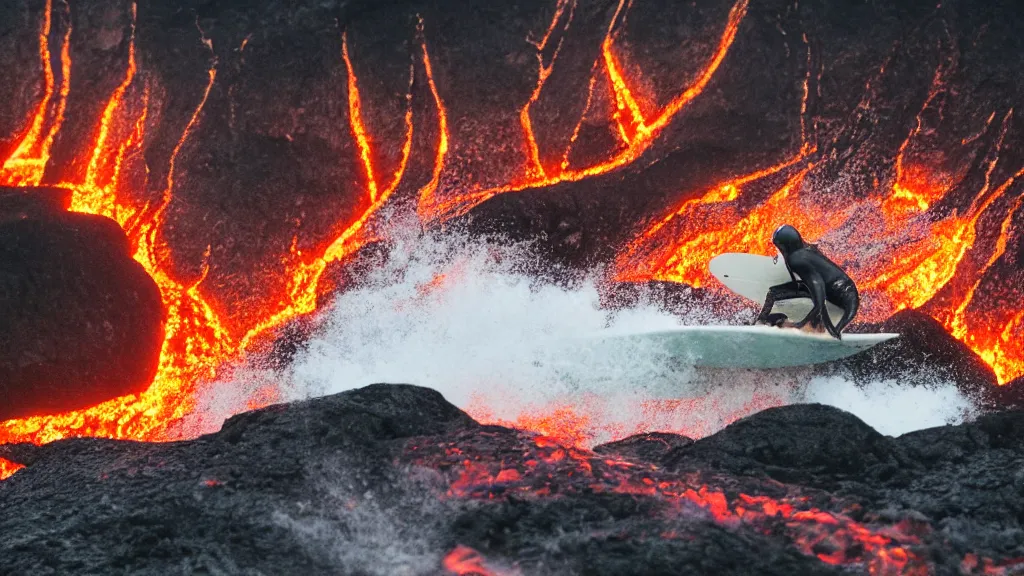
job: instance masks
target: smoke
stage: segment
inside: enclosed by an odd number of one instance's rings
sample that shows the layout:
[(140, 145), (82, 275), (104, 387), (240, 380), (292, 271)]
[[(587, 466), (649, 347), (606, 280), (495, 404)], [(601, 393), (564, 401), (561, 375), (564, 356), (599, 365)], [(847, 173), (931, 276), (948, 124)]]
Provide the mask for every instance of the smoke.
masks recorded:
[[(735, 420), (769, 407), (799, 402), (819, 402), (848, 410), (885, 434), (895, 435), (922, 428), (960, 421), (969, 413), (970, 403), (951, 384), (912, 371), (898, 382), (862, 382), (842, 376), (815, 377), (810, 369), (745, 371), (696, 369), (645, 340), (612, 345), (594, 336), (668, 329), (685, 324), (732, 323), (747, 321), (750, 313), (722, 313), (697, 302), (673, 315), (649, 303), (614, 312), (600, 307), (597, 280), (586, 279), (566, 284), (538, 278), (526, 246), (495, 247), (450, 233), (444, 236), (411, 234), (396, 241), (387, 264), (373, 272), (362, 287), (340, 294), (326, 311), (325, 325), (283, 374), (276, 374), (282, 401), (331, 394), (379, 382), (410, 383), (433, 388), (478, 419), (492, 422), (515, 423), (587, 446), (651, 430), (672, 431), (695, 437), (711, 434)], [(219, 414), (238, 406), (224, 390), (250, 390), (270, 379), (265, 370), (241, 369), (213, 388), (221, 391), (200, 403)]]

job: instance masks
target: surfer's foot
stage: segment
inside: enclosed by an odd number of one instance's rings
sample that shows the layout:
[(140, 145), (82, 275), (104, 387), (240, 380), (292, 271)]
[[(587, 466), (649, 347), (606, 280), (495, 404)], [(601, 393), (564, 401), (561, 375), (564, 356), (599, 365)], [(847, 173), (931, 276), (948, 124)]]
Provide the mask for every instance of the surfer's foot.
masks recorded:
[(800, 328), (803, 332), (812, 333), (817, 333), (822, 334), (827, 331), (821, 326), (813, 326), (809, 323)]
[(755, 321), (755, 325), (761, 325), (777, 327), (782, 327), (786, 324), (788, 319), (786, 315), (781, 313), (773, 313), (775, 314), (770, 314), (763, 318), (759, 318)]

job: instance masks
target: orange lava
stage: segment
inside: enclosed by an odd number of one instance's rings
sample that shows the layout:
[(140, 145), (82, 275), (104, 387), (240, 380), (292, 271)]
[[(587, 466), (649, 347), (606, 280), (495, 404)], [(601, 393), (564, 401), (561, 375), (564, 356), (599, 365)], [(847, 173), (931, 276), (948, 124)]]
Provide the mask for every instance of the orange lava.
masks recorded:
[[(536, 99), (554, 63), (554, 58), (545, 66), (541, 56), (537, 87), (533, 95), (522, 111), (521, 116), (532, 168), (518, 181), (494, 188), (474, 190), (459, 194), (436, 194), (437, 183), (420, 197), (418, 212), (424, 221), (443, 220), (464, 214), (477, 205), (497, 195), (533, 188), (550, 186), (567, 181), (576, 181), (606, 173), (630, 164), (642, 155), (677, 114), (705, 89), (732, 46), (740, 24), (745, 16), (749, 0), (738, 0), (732, 8), (715, 52), (692, 84), (679, 94), (654, 117), (648, 118), (643, 115), (630, 87), (618, 67), (614, 53), (613, 31), (627, 0), (620, 0), (602, 45), (604, 64), (602, 68), (612, 86), (618, 110), (614, 120), (621, 125), (623, 114), (628, 110), (630, 120), (626, 146), (607, 159), (594, 165), (570, 169), (565, 161), (560, 167), (541, 167), (539, 157), (533, 159), (536, 146), (529, 118), (529, 107)], [(552, 27), (561, 15), (557, 11)], [(564, 10), (564, 4), (558, 6)]]
[[(238, 338), (221, 319), (199, 289), (209, 269), (206, 265), (198, 281), (183, 283), (171, 273), (171, 255), (161, 237), (165, 210), (173, 200), (177, 158), (202, 120), (203, 110), (217, 77), (217, 63), (212, 43), (197, 23), (198, 35), (211, 54), (207, 85), (170, 156), (166, 182), (155, 204), (133, 205), (120, 178), (124, 165), (142, 150), (149, 107), (149, 89), (136, 78), (134, 9), (125, 76), (111, 95), (99, 119), (90, 149), (82, 156), (90, 158), (83, 176), (58, 184), (72, 191), (72, 210), (103, 215), (114, 219), (126, 230), (135, 248), (134, 258), (146, 269), (161, 291), (167, 315), (164, 341), (155, 379), (145, 393), (113, 399), (86, 410), (0, 422), (0, 443), (15, 442), (44, 443), (75, 435), (159, 441), (172, 439), (189, 432), (173, 429), (175, 422), (193, 409), (197, 384), (215, 378), (219, 369), (241, 358), (248, 345), (287, 321), (315, 310), (318, 281), (329, 263), (345, 259), (374, 237), (366, 231), (368, 223), (398, 188), (411, 153), (413, 132), (412, 91), (416, 68), (410, 65), (405, 121), (406, 129), (399, 166), (385, 180), (373, 169), (373, 139), (363, 122), (358, 80), (348, 50), (347, 35), (343, 35), (341, 57), (347, 69), (350, 129), (357, 143), (366, 175), (366, 199), (360, 210), (321, 253), (310, 258), (294, 247), (282, 261), (290, 277), (290, 286), (277, 309), (266, 309), (264, 317)], [(420, 27), (423, 64), (438, 107), (441, 138), (435, 175), (439, 173), (446, 151), (444, 110), (437, 93), (421, 22)], [(277, 390), (263, 388), (253, 395), (246, 406), (252, 410), (278, 400)], [(48, 146), (37, 162), (38, 173), (30, 183), (37, 184), (48, 161)], [(70, 77), (70, 53), (64, 45), (64, 83)], [(56, 134), (62, 115), (51, 122), (49, 131)], [(45, 108), (52, 97), (48, 88), (39, 109)], [(50, 8), (45, 13), (44, 30), (49, 30)], [(3, 180), (2, 184), (19, 184), (22, 180)], [(41, 53), (49, 53), (44, 38)], [(44, 65), (45, 79), (53, 76)], [(30, 130), (25, 139), (35, 138)]]
[[(697, 287), (707, 285), (711, 277), (706, 268), (710, 259), (721, 252), (738, 251), (773, 255), (776, 251), (770, 243), (771, 232), (782, 223), (793, 224), (811, 242), (853, 222), (861, 210), (876, 210), (882, 218), (882, 230), (856, 230), (865, 237), (832, 256), (840, 262), (855, 262), (850, 270), (863, 293), (878, 294), (891, 304), (889, 311), (922, 307), (955, 278), (978, 237), (978, 220), (1001, 201), (1022, 172), (996, 187), (991, 181), (1013, 111), (1004, 115), (998, 138), (985, 160), (985, 182), (965, 211), (936, 219), (928, 211), (961, 183), (963, 175), (943, 175), (904, 159), (909, 145), (921, 130), (921, 117), (900, 148), (895, 163), (895, 179), (890, 189), (878, 199), (852, 202), (844, 211), (836, 210), (813, 194), (802, 190), (803, 179), (815, 165), (809, 163), (762, 203), (742, 213), (738, 208), (744, 185), (755, 182), (796, 165), (814, 151), (805, 143), (800, 154), (776, 166), (731, 180), (689, 199), (638, 236), (620, 254), (616, 262), (616, 280), (638, 282), (653, 280), (681, 282)], [(1024, 374), (1024, 352), (1012, 344), (1020, 333), (1024, 315), (1012, 317), (1004, 325), (967, 329), (966, 311), (985, 272), (1005, 253), (1012, 217), (1019, 206), (1016, 202), (1005, 219), (993, 252), (979, 273), (960, 271), (966, 277), (976, 277), (976, 281), (957, 293), (957, 301), (949, 311), (933, 312), (954, 337), (965, 343), (993, 368), (1001, 384)], [(893, 243), (884, 255), (866, 259), (856, 253), (861, 246), (873, 240), (880, 244), (909, 230), (924, 230), (915, 236)], [(932, 90), (921, 111), (929, 106), (942, 77), (937, 71)], [(708, 285), (721, 289), (716, 282)]]
[(444, 168), (449, 148), (449, 130), (446, 110), (435, 81), (431, 62), (427, 49), (424, 34), (424, 23), (420, 17), (417, 30), (421, 40), (424, 67), (429, 87), (437, 109), (439, 137), (433, 171), (431, 180), (420, 190), (417, 211), (420, 218), (425, 220), (429, 219), (436, 203), (436, 192), (439, 185)]
[(0, 481), (7, 479), (24, 467), (23, 465), (1, 458), (0, 459)]
[[(771, 497), (724, 491), (705, 483), (680, 479), (679, 475), (662, 471), (656, 466), (597, 455), (590, 452), (561, 446), (551, 438), (541, 436), (532, 438), (533, 446), (515, 451), (522, 454), (522, 460), (466, 458), (464, 450), (455, 444), (440, 447), (456, 473), (448, 493), (449, 497), (492, 499), (514, 494), (521, 498), (546, 497), (578, 491), (625, 494), (658, 498), (673, 506), (672, 511), (681, 515), (705, 514), (709, 520), (728, 525), (741, 523), (788, 538), (802, 553), (829, 564), (858, 567), (872, 574), (928, 574), (927, 560), (912, 551), (929, 527), (903, 521), (888, 525), (870, 525), (856, 521), (846, 514), (823, 510), (812, 505), (809, 498), (800, 496)], [(660, 536), (667, 539), (680, 537), (670, 532)]]
[[(55, 108), (51, 106), (54, 93), (55, 80), (51, 58), (49, 40), (52, 24), (52, 0), (46, 0), (39, 38), (39, 49), (40, 63), (43, 74), (43, 96), (22, 133), (13, 152), (3, 163), (0, 169), (0, 184), (10, 186), (38, 186), (42, 179), (53, 141), (63, 122), (67, 98), (70, 88), (70, 37), (72, 30), (69, 6), (66, 18), (66, 28), (61, 49), (61, 81), (58, 98)], [(49, 119), (49, 129), (45, 128)]]
[[(785, 399), (769, 392), (755, 391), (749, 399), (737, 405), (724, 405), (720, 398), (712, 396), (670, 399), (647, 399), (634, 402), (610, 401), (606, 398), (592, 394), (586, 394), (574, 401), (555, 401), (541, 406), (529, 405), (517, 410), (514, 418), (497, 417), (491, 407), (501, 405), (501, 400), (475, 395), (464, 409), (471, 417), (482, 423), (504, 426), (538, 433), (562, 445), (587, 450), (598, 442), (656, 431), (676, 433), (694, 439), (702, 438), (735, 421), (765, 409), (786, 404)], [(623, 414), (635, 415), (631, 420), (623, 420)]]
[[(631, 245), (618, 259), (616, 281), (631, 281), (661, 280), (687, 283), (695, 287), (703, 286), (710, 277), (706, 264), (717, 254), (738, 250), (767, 254), (775, 253), (770, 241), (771, 231), (783, 221), (793, 224), (807, 237), (812, 238), (827, 230), (830, 222), (802, 209), (797, 191), (811, 166), (807, 166), (793, 174), (777, 192), (744, 216), (738, 216), (734, 205), (744, 185), (789, 168), (801, 160), (800, 156), (778, 165), (732, 180), (705, 192), (695, 199), (684, 202), (679, 208), (656, 224)], [(688, 234), (681, 237), (672, 235), (669, 241), (651, 250), (651, 241), (656, 242), (663, 229), (677, 219), (689, 223)], [(698, 219), (699, 225), (693, 226), (693, 219)]]
[(446, 555), (442, 561), (443, 568), (450, 573), (460, 576), (502, 576), (509, 573), (498, 571), (488, 567), (482, 556), (476, 551), (466, 546), (459, 545)]

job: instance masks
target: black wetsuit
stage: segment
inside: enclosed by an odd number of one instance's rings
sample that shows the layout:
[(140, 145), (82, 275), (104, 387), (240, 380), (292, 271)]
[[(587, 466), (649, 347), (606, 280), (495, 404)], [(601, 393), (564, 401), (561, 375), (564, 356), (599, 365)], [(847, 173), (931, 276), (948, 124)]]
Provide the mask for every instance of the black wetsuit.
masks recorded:
[[(859, 308), (859, 294), (853, 281), (842, 269), (818, 251), (816, 246), (805, 244), (796, 229), (787, 224), (776, 230), (772, 240), (782, 254), (793, 281), (770, 288), (763, 308), (758, 317), (758, 322), (777, 324), (786, 319), (770, 313), (775, 302), (795, 298), (811, 298), (813, 305), (811, 312), (802, 320), (793, 325), (800, 328), (809, 321), (815, 329), (823, 325), (834, 338), (841, 339), (840, 333), (856, 314)], [(825, 306), (826, 300), (843, 309), (844, 313), (840, 321), (834, 326)]]

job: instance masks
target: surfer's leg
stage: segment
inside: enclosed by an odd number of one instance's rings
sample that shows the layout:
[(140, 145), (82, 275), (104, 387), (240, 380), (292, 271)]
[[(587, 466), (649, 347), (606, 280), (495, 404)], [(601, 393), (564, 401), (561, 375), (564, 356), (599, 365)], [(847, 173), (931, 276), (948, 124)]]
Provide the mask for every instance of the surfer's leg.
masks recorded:
[(852, 281), (844, 280), (834, 282), (832, 290), (835, 294), (836, 304), (842, 308), (844, 312), (842, 317), (835, 327), (837, 333), (842, 331), (852, 320), (859, 310), (859, 295), (856, 287)]
[(788, 283), (772, 286), (769, 289), (764, 304), (755, 321), (755, 324), (767, 324), (776, 326), (780, 325), (779, 316), (783, 322), (787, 319), (785, 315), (781, 314), (772, 314), (771, 311), (776, 302), (801, 297), (809, 297), (809, 293), (805, 287), (799, 282), (793, 281)]

